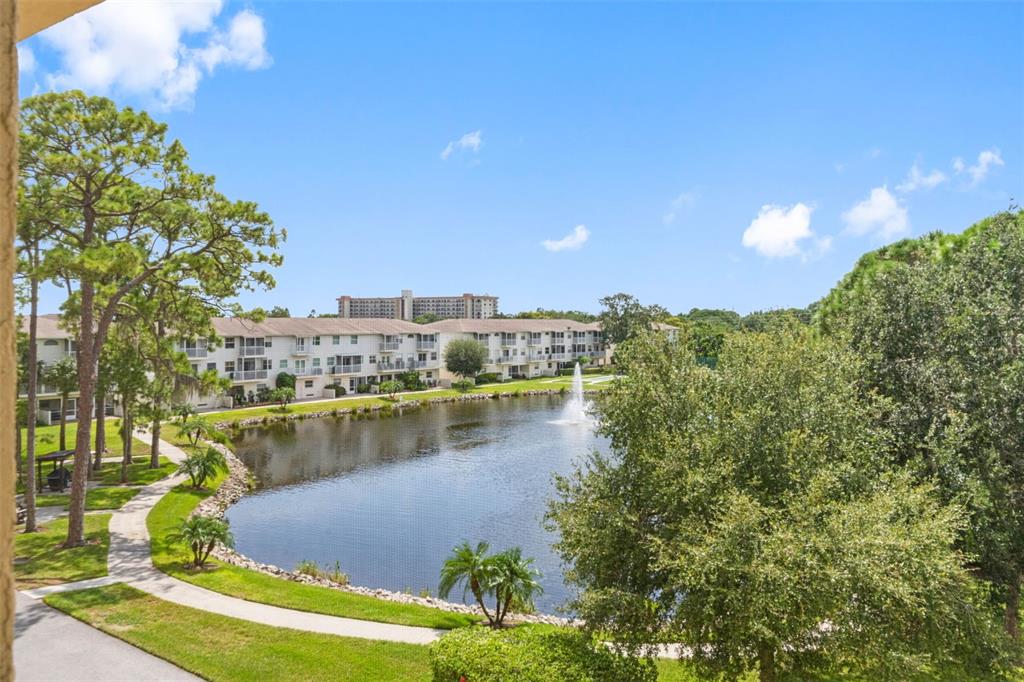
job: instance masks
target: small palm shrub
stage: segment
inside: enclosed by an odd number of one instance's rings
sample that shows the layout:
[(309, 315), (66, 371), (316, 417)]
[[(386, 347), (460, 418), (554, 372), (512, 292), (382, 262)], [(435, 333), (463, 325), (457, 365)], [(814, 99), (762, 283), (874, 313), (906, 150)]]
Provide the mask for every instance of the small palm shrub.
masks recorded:
[(202, 568), (214, 548), (219, 544), (229, 548), (234, 546), (234, 540), (226, 520), (208, 516), (196, 515), (185, 520), (180, 527), (178, 532), (171, 537), (172, 541), (184, 543), (190, 548), (193, 556), (192, 566), (196, 568)]
[(180, 429), (192, 446), (196, 446), (199, 440), (212, 437), (216, 431), (215, 427), (205, 418), (196, 414), (192, 414), (183, 419), (180, 424)]
[[(537, 579), (541, 576), (533, 567), (533, 558), (523, 558), (520, 548), (515, 547), (497, 554), (489, 554), (489, 543), (479, 542), (474, 549), (467, 541), (452, 549), (451, 554), (442, 566), (438, 593), (442, 599), (447, 599), (452, 590), (459, 586), (463, 587), (463, 599), (470, 592), (492, 627), (501, 627), (509, 611), (533, 612), (533, 598), (544, 591)], [(496, 602), (492, 611), (485, 604), (485, 596), (493, 596)]]
[(468, 379), (452, 382), (452, 388), (460, 392), (464, 393), (470, 390), (475, 386), (475, 381)]
[(224, 456), (217, 448), (209, 447), (204, 450), (198, 450), (189, 455), (178, 467), (177, 473), (186, 474), (190, 477), (193, 489), (201, 489), (207, 480), (216, 476), (218, 472), (226, 468), (227, 464)]

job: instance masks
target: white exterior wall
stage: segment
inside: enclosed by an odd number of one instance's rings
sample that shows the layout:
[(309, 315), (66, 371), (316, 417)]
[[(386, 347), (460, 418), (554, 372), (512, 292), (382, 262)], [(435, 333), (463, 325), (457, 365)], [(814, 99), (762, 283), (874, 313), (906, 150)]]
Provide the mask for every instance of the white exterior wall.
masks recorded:
[[(505, 380), (519, 375), (531, 378), (556, 375), (562, 363), (573, 363), (581, 356), (589, 356), (595, 364), (605, 364), (609, 356), (600, 332), (587, 331), (584, 338), (580, 338), (577, 344), (585, 350), (573, 350), (573, 332), (563, 332), (567, 336), (558, 338), (558, 332), (543, 332), (527, 332), (494, 332), (489, 333), (455, 332), (441, 334), (443, 346), (455, 339), (465, 339), (478, 340), (487, 350), (487, 359), (483, 372), (499, 374)], [(441, 378), (447, 384), (459, 378), (445, 369), (442, 361)], [(564, 346), (560, 353), (554, 350)]]

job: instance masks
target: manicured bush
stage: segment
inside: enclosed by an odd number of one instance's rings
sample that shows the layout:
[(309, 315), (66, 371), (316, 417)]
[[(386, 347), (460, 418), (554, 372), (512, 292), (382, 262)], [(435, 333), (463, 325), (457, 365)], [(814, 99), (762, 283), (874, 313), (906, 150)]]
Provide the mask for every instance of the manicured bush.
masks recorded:
[(357, 385), (356, 392), (359, 394), (365, 394), (370, 392), (371, 388), (371, 384), (367, 383)]
[(460, 380), (452, 383), (452, 388), (458, 391), (463, 392), (470, 391), (475, 385), (473, 380)]
[(490, 383), (495, 383), (501, 381), (501, 375), (498, 373), (483, 373), (476, 376), (475, 381), (476, 385), (482, 385)]
[(400, 375), (399, 376), (399, 381), (404, 385), (405, 390), (412, 391), (424, 390), (426, 386), (418, 374), (415, 370), (411, 370)]
[(277, 388), (289, 388), (294, 391), (296, 383), (296, 379), (295, 375), (285, 372), (281, 372), (276, 375), (275, 386)]
[(578, 631), (544, 626), (521, 626), (511, 629), (497, 630), (481, 627), (458, 628), (445, 635), (429, 647), (434, 682), (457, 682), (461, 679), (474, 682), (548, 682), (554, 680), (572, 680), (576, 682), (654, 682), (657, 678), (657, 670), (651, 661), (617, 654), (601, 643)]

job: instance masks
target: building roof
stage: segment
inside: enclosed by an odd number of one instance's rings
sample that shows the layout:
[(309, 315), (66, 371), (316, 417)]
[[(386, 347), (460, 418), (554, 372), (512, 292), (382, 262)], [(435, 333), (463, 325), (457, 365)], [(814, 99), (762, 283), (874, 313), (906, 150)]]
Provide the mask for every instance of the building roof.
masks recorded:
[[(64, 329), (61, 325), (61, 319), (59, 314), (46, 314), (37, 316), (37, 338), (42, 339), (65, 339), (72, 338), (72, 334)], [(30, 321), (28, 316), (23, 316), (21, 325), (23, 333), (28, 334)]]
[(599, 323), (583, 323), (567, 319), (512, 319), (504, 318), (470, 319), (457, 318), (438, 321), (423, 326), (433, 331), (453, 333), (457, 332), (470, 333), (572, 331), (600, 331), (601, 327)]
[(268, 317), (258, 323), (242, 318), (214, 318), (213, 327), (221, 337), (242, 336), (312, 336), (369, 334), (431, 333), (425, 326), (401, 320), (385, 318), (274, 318)]

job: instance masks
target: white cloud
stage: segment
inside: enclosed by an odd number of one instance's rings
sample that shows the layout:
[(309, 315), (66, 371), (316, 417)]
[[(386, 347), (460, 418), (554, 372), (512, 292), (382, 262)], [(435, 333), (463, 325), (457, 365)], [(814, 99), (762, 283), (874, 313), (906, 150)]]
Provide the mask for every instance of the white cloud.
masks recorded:
[(23, 75), (32, 73), (35, 69), (36, 63), (33, 51), (27, 45), (17, 45), (17, 50), (19, 73)]
[(882, 239), (887, 240), (904, 233), (909, 229), (907, 210), (886, 187), (873, 188), (868, 198), (858, 203), (842, 214), (842, 218), (849, 232), (856, 235), (873, 234)]
[(946, 175), (937, 169), (933, 169), (929, 174), (923, 174), (918, 164), (914, 162), (905, 181), (895, 187), (896, 190), (904, 193), (908, 193), (920, 189), (931, 189), (946, 181), (948, 179)]
[(446, 160), (457, 150), (467, 150), (477, 154), (483, 143), (481, 130), (476, 130), (465, 134), (457, 140), (449, 142), (439, 155), (442, 160)]
[(960, 173), (967, 172), (971, 179), (970, 184), (972, 187), (978, 185), (986, 178), (993, 167), (1005, 165), (999, 150), (995, 148), (984, 150), (979, 153), (976, 164), (969, 166), (966, 165), (962, 158), (958, 157), (953, 161), (953, 167), (956, 173)]
[(222, 66), (253, 70), (269, 66), (272, 60), (265, 47), (266, 35), (263, 19), (250, 9), (241, 10), (230, 18), (225, 28), (216, 22), (223, 8), (223, 0), (194, 0), (190, 2), (108, 0), (43, 32), (40, 38), (60, 55), (61, 69), (47, 79), (53, 89), (80, 88), (92, 94), (109, 94), (114, 92), (151, 99), (155, 106), (166, 108), (190, 107), (201, 80)]
[(667, 225), (674, 223), (681, 213), (690, 208), (696, 203), (698, 196), (696, 192), (692, 191), (687, 191), (680, 194), (671, 201), (668, 211), (663, 215), (663, 223)]
[(586, 226), (581, 224), (576, 226), (572, 232), (559, 240), (544, 239), (540, 244), (547, 250), (553, 252), (559, 252), (565, 250), (579, 250), (589, 239), (590, 233)]
[[(827, 237), (819, 239), (815, 238), (815, 233), (810, 229), (812, 208), (804, 203), (798, 203), (790, 207), (770, 204), (762, 206), (757, 216), (743, 233), (742, 240), (743, 247), (752, 248), (762, 255), (771, 258), (782, 258), (796, 256), (806, 258), (824, 253), (831, 247), (831, 239)], [(807, 250), (800, 244), (806, 240), (812, 240), (813, 249)]]

